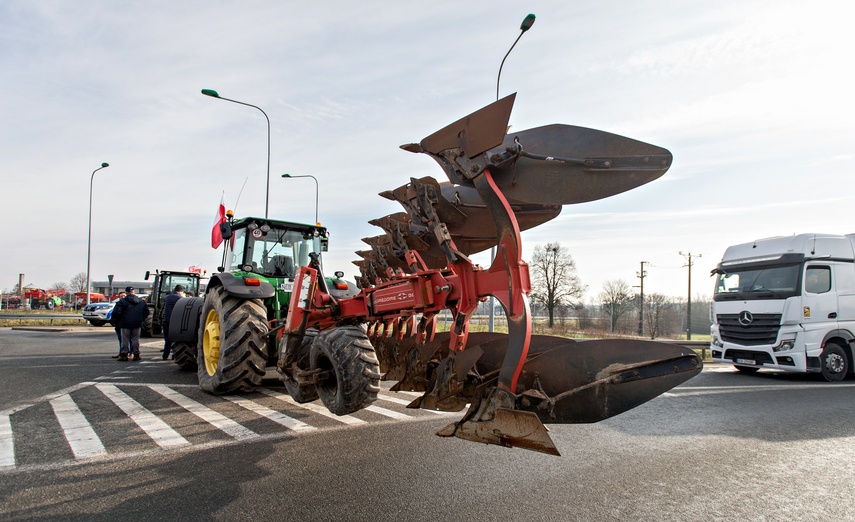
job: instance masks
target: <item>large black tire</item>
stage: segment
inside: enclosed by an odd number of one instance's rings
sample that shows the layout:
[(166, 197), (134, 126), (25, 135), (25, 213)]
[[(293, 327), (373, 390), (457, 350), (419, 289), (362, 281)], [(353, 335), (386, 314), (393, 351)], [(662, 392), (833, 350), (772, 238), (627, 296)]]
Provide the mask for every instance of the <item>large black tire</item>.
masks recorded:
[(380, 387), (379, 383), (381, 377), (377, 356), (365, 332), (359, 326), (341, 326), (322, 332), (315, 338), (311, 350), (311, 368), (328, 372), (328, 377), (317, 384), (316, 389), (321, 400), (332, 413), (339, 415), (350, 414), (369, 405), (376, 400)]
[(822, 375), (827, 381), (832, 382), (842, 381), (846, 376), (849, 370), (850, 362), (846, 353), (838, 344), (829, 341), (826, 345), (821, 355), (821, 371)]
[(174, 342), (171, 347), (173, 360), (183, 371), (197, 371), (198, 368), (196, 354), (196, 347), (186, 342)]
[(141, 337), (148, 338), (152, 337), (153, 312), (151, 312), (151, 307), (149, 315), (145, 318), (143, 323), (141, 327)]
[(267, 359), (266, 350), (266, 339), (269, 331), (266, 319), (266, 309), (261, 299), (246, 299), (230, 296), (221, 286), (217, 286), (206, 293), (201, 313), (197, 349), (199, 387), (210, 393), (223, 394), (242, 390), (249, 391), (261, 384)]
[[(282, 381), (288, 393), (296, 402), (301, 404), (316, 401), (319, 397), (315, 385), (299, 386), (293, 381), (289, 379)], [(302, 369), (309, 369), (310, 365), (311, 347), (315, 338), (318, 334), (318, 330), (308, 329), (305, 334), (298, 349), (297, 365)]]

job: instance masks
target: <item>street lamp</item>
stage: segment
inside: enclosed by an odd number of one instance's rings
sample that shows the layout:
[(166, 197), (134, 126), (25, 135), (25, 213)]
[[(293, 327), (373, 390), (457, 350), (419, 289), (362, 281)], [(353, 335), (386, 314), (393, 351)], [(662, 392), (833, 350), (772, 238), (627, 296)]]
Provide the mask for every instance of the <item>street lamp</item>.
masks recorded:
[[(520, 39), (522, 35), (530, 29), (535, 21), (536, 17), (533, 13), (529, 13), (524, 19), (520, 27), (520, 33), (504, 57), (500, 65), (497, 78), (496, 100), (498, 101), (499, 97), (499, 86), (502, 69), (506, 59), (517, 43)], [(489, 299), (488, 322), (488, 331), (493, 333), (495, 320), (495, 298), (491, 295)], [(491, 248), (490, 258), (491, 264), (495, 261), (497, 251), (495, 246)]]
[(204, 95), (223, 100), (258, 109), (265, 117), (267, 121), (267, 146), (268, 150), (267, 159), (267, 174), (266, 189), (265, 212), (265, 218), (268, 218), (270, 181), (270, 120), (266, 113), (258, 106), (235, 100), (221, 97), (216, 90), (208, 89), (202, 89), (201, 92)]
[(312, 178), (314, 181), (316, 186), (315, 217), (315, 224), (317, 225), (319, 224), (318, 219), (318, 201), (319, 187), (318, 180), (314, 176), (310, 175), (293, 175), (286, 173), (281, 176), (283, 178)]
[(499, 100), (499, 83), (503, 66), (506, 59), (512, 50), (520, 39), (522, 35), (530, 29), (535, 21), (536, 17), (533, 13), (527, 15), (524, 19), (520, 27), (521, 32), (520, 33), (504, 57), (500, 65), (499, 71), (497, 79), (497, 84), (496, 99)]
[(93, 184), (94, 176), (96, 172), (110, 166), (105, 162), (100, 165), (102, 166), (93, 171), (90, 180), (89, 205), (88, 241), (87, 252), (86, 290), (86, 304), (90, 305), (90, 278), (91, 256), (91, 235), (92, 213), (92, 206)]

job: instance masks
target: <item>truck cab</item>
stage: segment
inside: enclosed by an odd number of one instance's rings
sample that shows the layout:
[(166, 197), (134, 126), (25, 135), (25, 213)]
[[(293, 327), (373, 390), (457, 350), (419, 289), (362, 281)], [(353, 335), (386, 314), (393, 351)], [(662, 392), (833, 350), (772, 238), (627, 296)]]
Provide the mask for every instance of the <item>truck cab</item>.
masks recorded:
[(842, 380), (853, 368), (853, 344), (855, 337), (855, 235), (800, 234), (793, 236), (764, 239), (729, 247), (714, 272), (715, 282), (712, 310), (711, 353), (714, 361), (734, 364), (738, 370), (748, 374), (763, 369), (821, 373), (828, 381)]

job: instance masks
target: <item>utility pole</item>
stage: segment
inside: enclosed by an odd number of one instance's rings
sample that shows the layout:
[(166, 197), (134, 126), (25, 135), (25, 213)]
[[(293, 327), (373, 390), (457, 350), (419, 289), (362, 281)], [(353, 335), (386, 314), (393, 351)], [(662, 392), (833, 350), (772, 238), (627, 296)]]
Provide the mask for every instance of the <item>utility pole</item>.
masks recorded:
[(644, 279), (647, 275), (644, 269), (644, 265), (650, 263), (645, 261), (640, 261), (640, 272), (637, 273), (637, 276), (640, 280), (640, 291), (639, 308), (638, 331), (638, 336), (643, 336), (643, 317), (644, 295), (644, 288), (643, 283)]
[[(678, 254), (687, 259), (687, 264), (683, 266), (688, 266), (688, 283), (687, 316), (686, 326), (687, 336), (687, 340), (691, 340), (691, 267), (693, 266), (692, 257), (693, 257), (691, 251), (684, 254), (681, 250)], [(694, 257), (700, 258), (703, 254), (698, 254)]]

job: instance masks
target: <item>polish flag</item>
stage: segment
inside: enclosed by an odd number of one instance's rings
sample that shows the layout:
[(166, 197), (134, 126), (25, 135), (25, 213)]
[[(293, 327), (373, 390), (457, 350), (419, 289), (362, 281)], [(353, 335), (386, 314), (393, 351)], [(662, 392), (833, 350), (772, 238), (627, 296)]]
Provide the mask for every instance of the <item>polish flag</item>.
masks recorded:
[(222, 233), (220, 229), (220, 224), (226, 221), (225, 215), (224, 196), (221, 199), (212, 229), (212, 248), (217, 249), (223, 242)]

